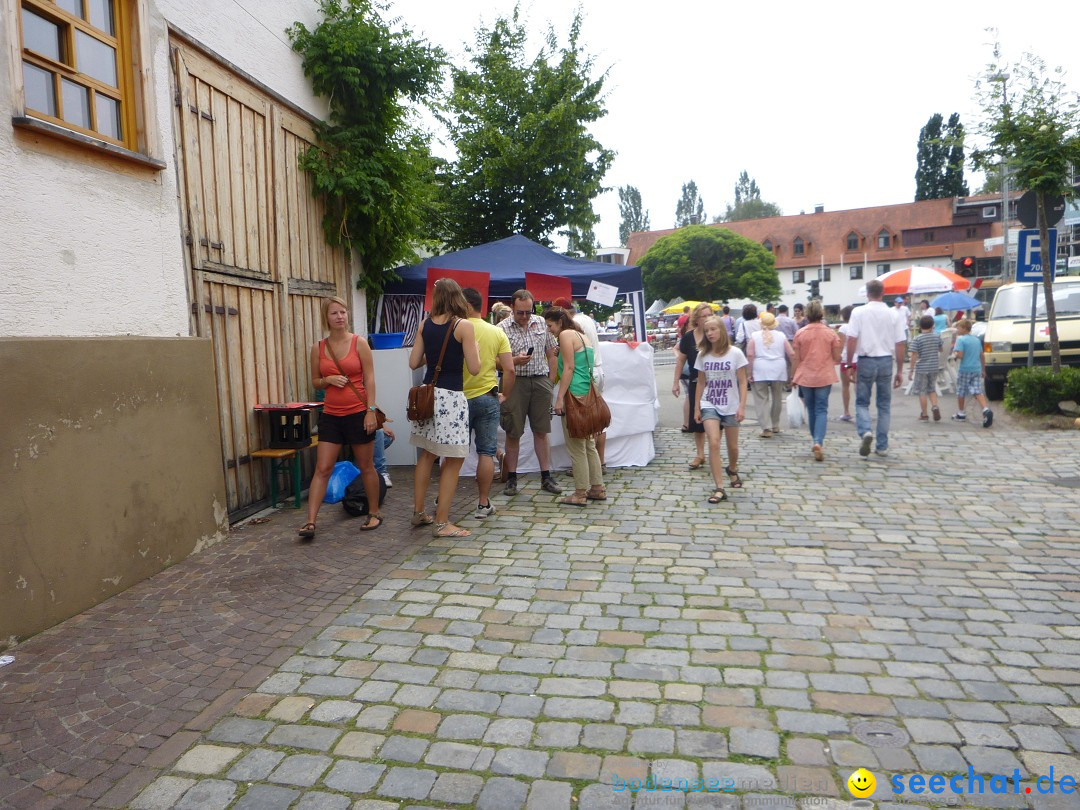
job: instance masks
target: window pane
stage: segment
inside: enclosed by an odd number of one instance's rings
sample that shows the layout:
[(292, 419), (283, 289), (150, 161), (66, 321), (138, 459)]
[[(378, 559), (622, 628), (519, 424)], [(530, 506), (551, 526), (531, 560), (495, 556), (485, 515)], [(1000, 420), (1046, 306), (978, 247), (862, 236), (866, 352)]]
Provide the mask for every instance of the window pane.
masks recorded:
[(83, 17), (82, 0), (55, 0), (57, 6), (77, 17), (81, 18)]
[(116, 54), (113, 48), (81, 31), (76, 31), (76, 46), (77, 60), (76, 69), (112, 87), (118, 87), (117, 77)]
[(26, 9), (23, 9), (23, 47), (56, 61), (61, 61), (60, 26)]
[(29, 63), (23, 63), (25, 97), (27, 107), (42, 113), (52, 116), (57, 116), (54, 80), (53, 82), (53, 74)]
[(113, 6), (112, 0), (90, 0), (89, 5), (89, 20), (90, 24), (111, 35), (115, 35), (114, 25)]
[(120, 118), (120, 103), (98, 91), (95, 95), (95, 104), (97, 120), (97, 131), (115, 140), (122, 140), (122, 132)]
[(63, 113), (64, 120), (84, 128), (90, 128), (90, 105), (88, 88), (70, 81), (63, 77), (61, 81), (62, 87)]

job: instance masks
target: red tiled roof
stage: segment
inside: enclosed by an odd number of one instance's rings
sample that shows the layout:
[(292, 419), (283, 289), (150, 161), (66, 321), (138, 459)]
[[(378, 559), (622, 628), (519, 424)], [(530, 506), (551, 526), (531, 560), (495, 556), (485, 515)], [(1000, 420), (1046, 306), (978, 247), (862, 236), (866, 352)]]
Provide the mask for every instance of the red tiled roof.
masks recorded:
[[(903, 231), (948, 227), (953, 225), (954, 197), (901, 204), (720, 223), (713, 226), (727, 228), (760, 243), (769, 238), (773, 243), (777, 269), (823, 264), (829, 265), (862, 263), (864, 252), (869, 262), (902, 262), (928, 256), (940, 256), (949, 243), (935, 242), (905, 247), (900, 237)], [(630, 234), (628, 264), (638, 264), (651, 246), (661, 237), (673, 233), (675, 228)], [(963, 252), (954, 251), (955, 255), (988, 256), (981, 242), (965, 240)], [(884, 227), (891, 235), (889, 249), (877, 249), (877, 236)], [(853, 230), (860, 236), (859, 249), (847, 251), (847, 237)], [(805, 254), (794, 256), (792, 245), (797, 236), (805, 242)], [(992, 230), (999, 235), (1000, 222)], [(997, 198), (986, 195), (987, 202)], [(969, 196), (968, 201), (982, 198)]]

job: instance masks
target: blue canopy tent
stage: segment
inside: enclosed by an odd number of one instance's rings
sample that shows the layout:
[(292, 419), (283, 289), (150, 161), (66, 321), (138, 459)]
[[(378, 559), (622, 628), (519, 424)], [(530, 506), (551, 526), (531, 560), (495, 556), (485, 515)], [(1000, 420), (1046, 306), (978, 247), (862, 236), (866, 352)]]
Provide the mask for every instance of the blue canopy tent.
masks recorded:
[(426, 259), (417, 264), (395, 268), (402, 281), (387, 285), (379, 301), (376, 316), (376, 328), (380, 331), (414, 334), (421, 318), (429, 267), (485, 272), (490, 275), (489, 298), (508, 300), (514, 291), (525, 287), (525, 272), (568, 277), (574, 298), (584, 299), (593, 280), (616, 287), (633, 306), (636, 336), (639, 341), (645, 340), (645, 306), (641, 271), (639, 267), (610, 264), (567, 257), (518, 234), (490, 243)]

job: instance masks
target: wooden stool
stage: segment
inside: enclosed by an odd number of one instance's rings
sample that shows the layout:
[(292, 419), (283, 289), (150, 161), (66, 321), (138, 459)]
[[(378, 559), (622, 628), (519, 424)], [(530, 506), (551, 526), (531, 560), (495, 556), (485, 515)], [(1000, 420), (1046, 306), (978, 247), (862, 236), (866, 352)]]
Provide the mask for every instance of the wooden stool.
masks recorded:
[(318, 439), (314, 438), (310, 444), (302, 448), (268, 449), (259, 450), (251, 453), (252, 458), (267, 458), (270, 463), (270, 480), (271, 506), (276, 507), (278, 502), (278, 494), (277, 479), (279, 474), (290, 475), (293, 487), (294, 508), (299, 509), (301, 505), (300, 451), (312, 448), (318, 445)]

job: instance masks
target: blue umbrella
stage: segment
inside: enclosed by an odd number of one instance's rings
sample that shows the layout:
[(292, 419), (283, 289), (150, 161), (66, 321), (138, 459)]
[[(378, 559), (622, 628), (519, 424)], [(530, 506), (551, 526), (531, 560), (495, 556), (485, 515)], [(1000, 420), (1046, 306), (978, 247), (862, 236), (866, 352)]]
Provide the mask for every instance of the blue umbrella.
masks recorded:
[(977, 309), (983, 307), (983, 302), (976, 298), (965, 293), (955, 291), (951, 291), (939, 295), (931, 301), (931, 306), (935, 308), (940, 308), (946, 311)]

